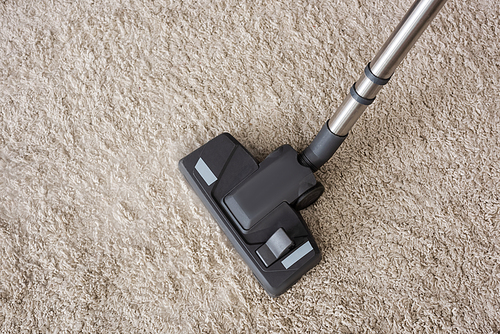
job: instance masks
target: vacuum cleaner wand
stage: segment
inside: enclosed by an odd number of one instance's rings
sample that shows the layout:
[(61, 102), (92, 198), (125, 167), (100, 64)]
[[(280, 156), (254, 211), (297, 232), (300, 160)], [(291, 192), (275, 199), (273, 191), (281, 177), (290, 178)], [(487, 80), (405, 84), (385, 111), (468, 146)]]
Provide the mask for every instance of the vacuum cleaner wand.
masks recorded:
[(278, 296), (289, 288), (321, 260), (321, 252), (299, 211), (314, 203), (324, 191), (323, 185), (317, 181), (313, 173), (328, 161), (342, 143), (353, 125), (368, 105), (372, 103), (382, 86), (388, 82), (395, 69), (418, 38), (447, 0), (417, 0), (360, 78), (352, 87), (348, 96), (307, 148), (300, 154), (289, 145), (279, 147), (260, 163), (230, 134), (224, 133), (214, 138), (179, 161), (180, 170), (260, 283), (271, 296)]
[(367, 107), (374, 101), (377, 94), (390, 79), (394, 71), (445, 3), (447, 0), (417, 0), (411, 7), (372, 61), (366, 66), (358, 81), (351, 87), (350, 92), (310, 145), (302, 152), (301, 161), (315, 170), (319, 169), (324, 163), (328, 161), (342, 143), (352, 127)]

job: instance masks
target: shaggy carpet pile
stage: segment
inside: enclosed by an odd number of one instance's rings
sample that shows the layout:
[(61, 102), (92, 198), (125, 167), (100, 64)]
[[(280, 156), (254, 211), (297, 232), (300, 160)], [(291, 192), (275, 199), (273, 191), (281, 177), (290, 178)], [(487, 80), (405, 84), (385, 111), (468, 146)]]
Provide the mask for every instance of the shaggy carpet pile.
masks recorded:
[(273, 299), (266, 294), (179, 172), (176, 164), (183, 157), (221, 132), (229, 132), (260, 160), (283, 143), (302, 151), (334, 111), (411, 4), (412, 0), (299, 0), (215, 1), (145, 0), (113, 1), (3, 0), (0, 7), (0, 333), (108, 333), (500, 333), (500, 2), (495, 0), (449, 1), (397, 70), (392, 79), (354, 127), (339, 151), (316, 175), (327, 188), (321, 199), (302, 213), (322, 251), (323, 260), (284, 295)]

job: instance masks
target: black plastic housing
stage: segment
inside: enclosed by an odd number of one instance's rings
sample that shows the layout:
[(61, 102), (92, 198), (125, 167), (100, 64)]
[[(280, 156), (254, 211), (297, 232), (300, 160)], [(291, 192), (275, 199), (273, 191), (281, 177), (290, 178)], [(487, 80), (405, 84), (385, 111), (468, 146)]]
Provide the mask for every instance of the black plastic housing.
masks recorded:
[[(298, 199), (307, 198), (307, 204), (314, 202), (321, 194), (323, 188), (316, 180), (311, 169), (299, 163), (297, 152), (288, 145), (281, 146), (259, 164), (241, 144), (227, 132), (218, 136), (182, 159), (178, 164), (181, 172), (203, 202), (240, 255), (252, 271), (265, 290), (273, 297), (282, 294), (320, 261), (321, 255), (317, 245), (302, 217), (294, 207), (303, 207), (303, 203), (298, 203)], [(274, 249), (285, 239), (289, 241), (286, 248), (279, 252), (279, 258), (269, 260), (269, 249)], [(279, 228), (282, 237), (277, 237)]]

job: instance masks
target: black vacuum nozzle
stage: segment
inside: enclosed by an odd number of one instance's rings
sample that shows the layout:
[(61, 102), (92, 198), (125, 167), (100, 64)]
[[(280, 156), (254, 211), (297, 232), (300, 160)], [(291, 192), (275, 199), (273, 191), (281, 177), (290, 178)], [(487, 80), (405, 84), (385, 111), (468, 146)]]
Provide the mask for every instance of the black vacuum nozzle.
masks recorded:
[(285, 145), (277, 149), (259, 164), (241, 144), (229, 134), (220, 135), (182, 159), (179, 163), (179, 168), (189, 183), (203, 202), (260, 283), (271, 296), (278, 296), (284, 292), (320, 261), (321, 255), (316, 243), (298, 210), (302, 209), (313, 203), (322, 193), (325, 188), (315, 179), (312, 169), (299, 163), (299, 155), (291, 146)]

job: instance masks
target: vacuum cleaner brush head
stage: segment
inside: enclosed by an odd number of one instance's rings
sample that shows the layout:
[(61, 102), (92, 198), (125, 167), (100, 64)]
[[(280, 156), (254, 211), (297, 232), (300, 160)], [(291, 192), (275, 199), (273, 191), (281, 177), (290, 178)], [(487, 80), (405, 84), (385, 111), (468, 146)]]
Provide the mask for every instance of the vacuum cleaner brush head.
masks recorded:
[(180, 170), (217, 222), (223, 231), (264, 288), (272, 296), (278, 296), (287, 290), (304, 274), (320, 261), (321, 255), (316, 243), (298, 210), (302, 209), (313, 203), (322, 193), (325, 188), (315, 179), (311, 168), (300, 163), (298, 153), (289, 145), (282, 146), (273, 152), (259, 164), (249, 152), (230, 134), (225, 133), (218, 136), (182, 159), (179, 163)]

